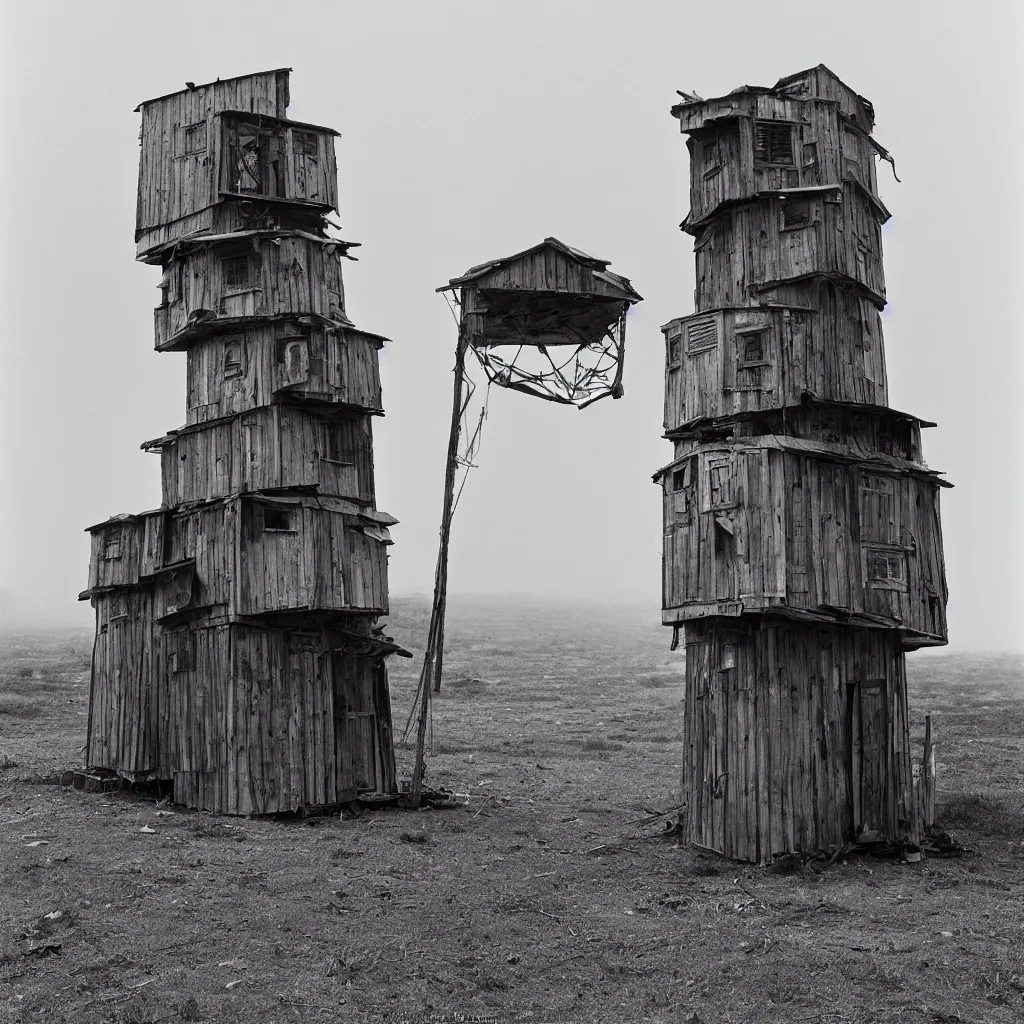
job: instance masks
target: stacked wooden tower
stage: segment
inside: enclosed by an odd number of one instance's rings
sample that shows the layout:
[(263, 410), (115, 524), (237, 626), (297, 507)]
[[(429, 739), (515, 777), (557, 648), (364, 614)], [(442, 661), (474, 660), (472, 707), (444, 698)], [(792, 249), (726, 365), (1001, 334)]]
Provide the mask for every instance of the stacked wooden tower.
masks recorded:
[(692, 209), (681, 227), (696, 238), (696, 312), (667, 324), (665, 435), (674, 442), (674, 461), (656, 475), (664, 490), (663, 622), (686, 632), (684, 831), (689, 841), (738, 859), (763, 862), (780, 853), (834, 849), (857, 839), (913, 844), (921, 828), (911, 757), (904, 652), (946, 642), (946, 595), (938, 501), (942, 481), (921, 459), (920, 419), (889, 409), (880, 312), (885, 303), (880, 227), (890, 216), (877, 195), (875, 156), (889, 156), (872, 138), (873, 107), (822, 65), (765, 88), (743, 87), (717, 100), (686, 96), (672, 111), (689, 139)]
[(162, 458), (163, 504), (156, 512), (119, 516), (92, 528), (89, 597), (97, 614), (87, 746), (88, 763), (133, 780), (172, 779), (175, 802), (226, 813), (270, 813), (344, 802), (366, 792), (389, 793), (396, 789), (385, 656), (399, 649), (374, 624), (388, 609), (386, 563), (392, 517), (375, 509), (371, 417), (382, 413), (377, 354), (385, 339), (354, 328), (345, 313), (341, 260), (352, 244), (328, 236), (329, 212), (338, 208), (333, 130), (286, 119), (290, 71), (283, 69), (197, 86), (143, 103), (136, 239), (139, 260), (162, 267), (161, 302), (155, 311), (156, 350), (187, 353), (186, 425), (142, 446)]

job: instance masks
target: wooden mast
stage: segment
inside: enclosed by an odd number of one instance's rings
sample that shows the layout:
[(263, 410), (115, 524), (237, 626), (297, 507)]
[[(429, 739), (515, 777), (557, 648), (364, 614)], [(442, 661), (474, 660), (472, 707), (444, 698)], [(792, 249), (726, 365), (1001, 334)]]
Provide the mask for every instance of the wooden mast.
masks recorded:
[(418, 806), (420, 802), (426, 737), (431, 691), (440, 692), (442, 674), (449, 549), (452, 519), (454, 514), (455, 481), (458, 467), (458, 454), (463, 406), (463, 392), (465, 372), (465, 360), (468, 343), (464, 316), (460, 316), (458, 339), (455, 354), (452, 412), (446, 466), (439, 549), (435, 575), (435, 583), (426, 650), (420, 676), (418, 693), (420, 704), (417, 732), (416, 756), (410, 794), (413, 805)]

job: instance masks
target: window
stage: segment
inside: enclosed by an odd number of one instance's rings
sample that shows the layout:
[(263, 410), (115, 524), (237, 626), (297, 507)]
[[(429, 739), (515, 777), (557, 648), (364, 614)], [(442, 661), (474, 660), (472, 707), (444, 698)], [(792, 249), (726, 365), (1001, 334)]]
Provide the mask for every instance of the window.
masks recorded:
[(703, 177), (710, 177), (720, 172), (721, 168), (721, 159), (719, 146), (717, 138), (702, 143), (700, 150), (701, 163), (703, 168)]
[(108, 535), (105, 542), (104, 553), (104, 558), (108, 560), (120, 559), (121, 555), (121, 541), (120, 530), (115, 534)]
[(260, 142), (258, 133), (239, 128), (237, 136), (235, 163), (235, 191), (242, 193), (263, 193), (260, 169)]
[(907, 591), (907, 577), (906, 552), (900, 548), (867, 547), (866, 552), (866, 581), (871, 588)]
[(736, 647), (734, 644), (726, 643), (721, 645), (720, 650), (720, 658), (719, 669), (723, 671), (736, 668)]
[(308, 157), (316, 157), (318, 154), (318, 138), (315, 133), (306, 131), (293, 130), (293, 150), (296, 155)]
[(733, 466), (731, 457), (727, 456), (723, 458), (710, 460), (708, 468), (709, 494), (710, 509), (715, 509), (732, 506), (735, 502), (734, 491), (734, 479)]
[(768, 121), (756, 121), (754, 128), (754, 158), (756, 163), (794, 166), (793, 133), (791, 124)]
[(326, 423), (324, 429), (324, 459), (337, 464), (348, 466), (354, 465), (354, 457), (353, 444), (350, 438), (350, 429), (345, 424), (337, 423)]
[(277, 339), (276, 355), (278, 363), (282, 365), (285, 379), (288, 384), (300, 383), (307, 380), (309, 360), (308, 353), (308, 338), (304, 335), (287, 335)]
[(818, 164), (818, 146), (817, 142), (809, 142), (802, 145), (802, 164), (804, 169), (808, 169)]
[(223, 365), (223, 378), (239, 377), (242, 373), (242, 368), (241, 345), (239, 341), (232, 340), (226, 342), (224, 346)]
[(768, 348), (767, 331), (756, 331), (737, 335), (737, 364), (738, 368), (763, 365), (767, 362), (766, 355)]
[(248, 255), (225, 258), (221, 260), (222, 286), (225, 293), (237, 292), (251, 289), (254, 284), (253, 262)]
[(678, 336), (668, 339), (668, 364), (671, 366), (678, 366), (681, 361), (681, 357), (682, 341), (681, 337)]
[(709, 350), (716, 347), (718, 343), (718, 327), (716, 319), (711, 318), (703, 320), (689, 322), (687, 329), (687, 353), (692, 354)]
[(811, 208), (810, 203), (806, 200), (789, 200), (782, 203), (782, 214), (783, 218), (782, 229), (789, 230), (807, 227), (812, 223)]
[(189, 630), (180, 630), (167, 634), (167, 652), (170, 671), (174, 674), (194, 670), (195, 666), (195, 658), (193, 636)]
[(207, 127), (206, 122), (200, 122), (184, 127), (184, 142), (183, 151), (184, 155), (204, 155), (207, 151)]
[(264, 506), (263, 511), (263, 532), (295, 532), (294, 521), (294, 512), (289, 509), (272, 508)]

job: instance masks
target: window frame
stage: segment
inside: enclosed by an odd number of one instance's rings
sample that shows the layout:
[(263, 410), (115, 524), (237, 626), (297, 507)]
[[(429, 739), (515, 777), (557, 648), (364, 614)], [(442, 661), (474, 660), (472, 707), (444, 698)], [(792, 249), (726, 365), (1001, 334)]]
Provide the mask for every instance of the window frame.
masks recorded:
[[(902, 546), (866, 542), (863, 546), (864, 558), (864, 585), (872, 589), (909, 593), (909, 567), (906, 548)], [(881, 559), (886, 563), (886, 573), (885, 577), (872, 575), (872, 562)], [(894, 577), (892, 570), (895, 565), (899, 568), (899, 575)]]
[[(797, 169), (794, 130), (796, 126), (794, 122), (769, 119), (754, 119), (752, 129), (753, 164), (757, 167), (773, 167), (791, 169)], [(788, 149), (788, 159), (773, 159), (774, 141), (781, 137), (782, 130), (786, 130), (789, 136)], [(761, 128), (767, 131), (766, 139), (767, 143), (766, 153), (765, 157), (759, 156), (758, 133)]]

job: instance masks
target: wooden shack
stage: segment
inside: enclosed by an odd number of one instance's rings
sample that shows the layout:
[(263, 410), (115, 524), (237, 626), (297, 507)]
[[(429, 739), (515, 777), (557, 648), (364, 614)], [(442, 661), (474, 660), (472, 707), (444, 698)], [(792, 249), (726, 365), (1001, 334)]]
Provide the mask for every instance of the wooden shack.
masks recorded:
[(337, 206), (334, 131), (287, 120), (288, 70), (280, 70), (197, 86), (144, 104), (136, 238), (140, 260), (161, 267), (161, 301), (155, 312), (156, 349), (187, 353), (186, 424), (142, 446), (161, 455), (162, 508), (93, 525), (88, 597), (97, 614), (87, 741), (87, 762), (134, 780), (167, 780), (179, 803), (235, 815), (291, 811), (397, 791), (385, 657), (403, 651), (374, 624), (388, 612), (387, 553), (394, 518), (375, 509), (372, 417), (383, 413), (377, 358), (385, 338), (356, 329), (345, 314), (341, 261), (353, 244), (329, 235), (326, 214)]
[(921, 420), (889, 408), (880, 310), (885, 304), (880, 227), (890, 215), (878, 197), (875, 158), (892, 159), (872, 137), (874, 108), (822, 65), (763, 88), (746, 86), (715, 100), (688, 96), (672, 110), (688, 140), (691, 162), (691, 209), (681, 227), (694, 237), (696, 265), (695, 311), (666, 324), (665, 436), (674, 443), (674, 460), (655, 475), (664, 493), (663, 623), (685, 634), (686, 674), (683, 832), (689, 841), (738, 859), (764, 862), (786, 852), (834, 851), (855, 840), (916, 844), (923, 826), (911, 755), (904, 652), (946, 642), (946, 592), (939, 507), (943, 479), (922, 460)]

